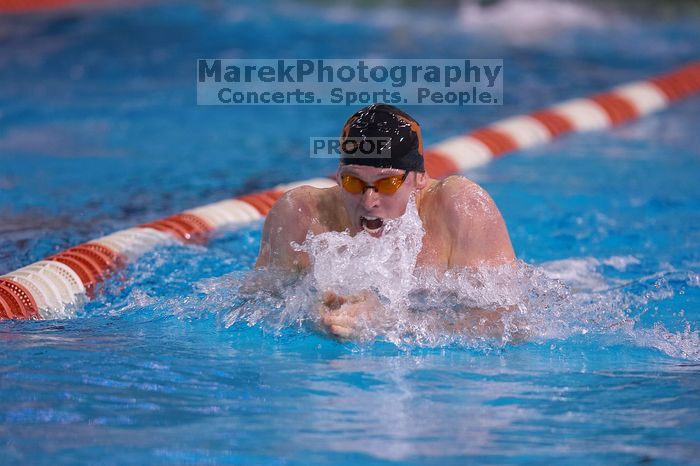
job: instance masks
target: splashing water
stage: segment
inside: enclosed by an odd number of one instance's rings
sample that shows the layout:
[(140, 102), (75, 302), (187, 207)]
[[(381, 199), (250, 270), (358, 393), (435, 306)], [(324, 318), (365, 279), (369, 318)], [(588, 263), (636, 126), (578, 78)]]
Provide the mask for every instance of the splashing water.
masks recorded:
[(376, 239), (363, 231), (353, 237), (347, 232), (329, 232), (316, 235), (309, 234), (303, 244), (292, 246), (309, 255), (312, 266), (308, 274), (299, 276), (268, 269), (234, 273), (222, 277), (200, 281), (197, 287), (204, 296), (204, 302), (189, 302), (196, 307), (223, 310), (223, 321), (227, 327), (238, 325), (258, 326), (279, 335), (291, 331), (317, 331), (322, 328), (318, 311), (321, 293), (328, 291), (344, 296), (358, 295), (369, 291), (377, 296), (381, 305), (373, 319), (359, 321), (357, 342), (389, 341), (402, 348), (456, 346), (485, 350), (492, 350), (525, 340), (542, 344), (581, 336), (604, 341), (608, 344), (625, 343), (658, 349), (673, 357), (700, 360), (700, 334), (685, 320), (674, 323), (682, 328), (674, 332), (658, 321), (646, 322), (650, 303), (673, 297), (675, 288), (668, 282), (683, 282), (684, 286), (699, 287), (696, 277), (674, 271), (640, 279), (609, 281), (597, 269), (606, 265), (619, 271), (639, 261), (630, 256), (599, 260), (592, 258), (553, 261), (537, 267), (518, 261), (511, 265), (458, 269), (441, 272), (415, 266), (425, 232), (412, 198), (403, 216), (387, 222), (382, 236)]
[(303, 245), (295, 245), (295, 249), (308, 254), (312, 262), (311, 277), (317, 288), (324, 291), (329, 290), (342, 295), (354, 295), (366, 290), (374, 291), (393, 305), (405, 305), (408, 293), (416, 286), (414, 272), (425, 232), (416, 207), (415, 197), (411, 195), (404, 216), (385, 222), (382, 236), (375, 238), (363, 231), (353, 237), (347, 232), (329, 232), (317, 235), (309, 234)]

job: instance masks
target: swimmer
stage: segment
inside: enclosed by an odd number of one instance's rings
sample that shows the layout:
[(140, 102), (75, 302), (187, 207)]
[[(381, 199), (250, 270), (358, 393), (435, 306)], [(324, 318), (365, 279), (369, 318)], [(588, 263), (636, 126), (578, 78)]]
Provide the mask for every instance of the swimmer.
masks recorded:
[[(390, 158), (355, 157), (343, 152), (336, 175), (337, 186), (322, 189), (304, 185), (285, 193), (273, 206), (266, 219), (256, 266), (304, 273), (310, 266), (310, 260), (306, 252), (295, 250), (291, 243), (303, 244), (308, 232), (315, 234), (348, 231), (353, 236), (363, 231), (374, 237), (381, 236), (386, 221), (404, 215), (411, 194), (415, 195), (416, 206), (425, 231), (416, 267), (429, 267), (439, 271), (511, 264), (516, 260), (504, 220), (494, 202), (484, 189), (463, 176), (451, 176), (441, 180), (433, 179), (425, 172), (420, 126), (412, 117), (395, 107), (384, 104), (374, 104), (360, 110), (348, 119), (342, 130), (341, 143), (348, 138), (387, 138)], [(320, 298), (319, 312), (325, 329), (337, 338), (351, 338), (357, 334), (359, 321), (369, 319), (381, 304), (376, 296), (369, 292), (353, 296), (339, 296), (331, 292), (324, 292)], [(488, 336), (497, 335), (502, 311), (477, 310), (466, 312), (460, 329), (480, 331)]]

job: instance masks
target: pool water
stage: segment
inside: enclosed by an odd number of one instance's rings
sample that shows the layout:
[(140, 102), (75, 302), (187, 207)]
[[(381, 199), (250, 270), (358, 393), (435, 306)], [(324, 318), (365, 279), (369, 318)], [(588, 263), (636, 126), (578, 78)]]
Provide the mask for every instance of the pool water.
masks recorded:
[[(166, 246), (150, 252), (103, 285), (96, 299), (75, 309), (75, 319), (0, 323), (0, 461), (4, 464), (146, 463), (323, 464), (463, 464), (467, 463), (696, 464), (700, 445), (700, 146), (698, 97), (611, 131), (568, 136), (542, 147), (519, 152), (464, 174), (484, 186), (501, 208), (524, 271), (528, 308), (541, 324), (527, 342), (469, 339), (377, 338), (353, 343), (340, 343), (314, 330), (308, 312), (277, 319), (288, 300), (259, 300), (247, 308), (237, 288), (254, 266), (262, 224), (218, 233), (206, 246)], [(421, 122), (426, 145), (503, 118), (677, 68), (700, 56), (700, 18), (638, 17), (585, 6), (534, 0), (440, 9), (359, 8), (288, 2), (138, 2), (0, 19), (0, 275), (100, 235), (224, 198), (333, 172), (333, 161), (308, 157), (308, 137), (335, 134), (354, 106), (196, 107), (195, 59), (206, 57), (413, 58), (436, 57), (503, 58), (505, 105), (496, 107), (412, 107), (407, 110)]]

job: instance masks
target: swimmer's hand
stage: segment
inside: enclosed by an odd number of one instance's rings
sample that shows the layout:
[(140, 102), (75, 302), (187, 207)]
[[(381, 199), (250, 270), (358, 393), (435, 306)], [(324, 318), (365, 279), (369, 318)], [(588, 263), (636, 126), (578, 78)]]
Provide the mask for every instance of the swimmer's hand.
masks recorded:
[(383, 307), (376, 295), (366, 290), (358, 295), (342, 296), (328, 290), (321, 297), (321, 302), (319, 308), (320, 322), (327, 331), (334, 336), (341, 339), (348, 339), (355, 338), (361, 335), (362, 331), (375, 323)]
[[(370, 339), (396, 326), (396, 321), (387, 308), (385, 308), (374, 293), (366, 291), (350, 296), (344, 296), (328, 291), (322, 294), (318, 310), (322, 328), (335, 337), (341, 339)], [(497, 309), (486, 309), (470, 308), (461, 310), (450, 318), (436, 310), (437, 318), (432, 321), (431, 327), (433, 332), (456, 335), (462, 335), (472, 338), (486, 338), (518, 344), (526, 341), (530, 336), (530, 329), (521, 316), (517, 315), (517, 307), (511, 306)]]
[(496, 309), (480, 309), (476, 308), (464, 309), (456, 319), (452, 319), (444, 322), (444, 332), (461, 334), (472, 337), (484, 337), (496, 340), (506, 340), (511, 343), (521, 343), (525, 341), (530, 337), (529, 328), (525, 322), (522, 322), (522, 318), (514, 315), (517, 309), (515, 306), (509, 306)]

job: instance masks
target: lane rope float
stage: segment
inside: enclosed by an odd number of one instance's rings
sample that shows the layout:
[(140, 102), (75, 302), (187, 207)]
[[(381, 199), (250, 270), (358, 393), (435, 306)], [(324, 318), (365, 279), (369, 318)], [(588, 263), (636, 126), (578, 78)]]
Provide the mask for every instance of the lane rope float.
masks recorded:
[(3, 0), (0, 4), (0, 13), (25, 13), (51, 9), (62, 8), (75, 5), (85, 0)]
[[(287, 191), (299, 186), (331, 187), (336, 182), (328, 178), (315, 178), (277, 186), (270, 190), (244, 195), (199, 207), (86, 242), (0, 277), (0, 319), (50, 319), (71, 317), (73, 310), (85, 300), (93, 297), (97, 286), (115, 272), (154, 247), (170, 243), (202, 243), (212, 231), (226, 227), (241, 226), (265, 217), (276, 200)], [(432, 177), (441, 178), (483, 165), (507, 153), (539, 145), (570, 132), (583, 132), (613, 127), (667, 107), (674, 102), (700, 92), (700, 60), (669, 73), (619, 86), (591, 97), (573, 99), (527, 114), (510, 117), (463, 135), (447, 139), (425, 150), (425, 168)]]

